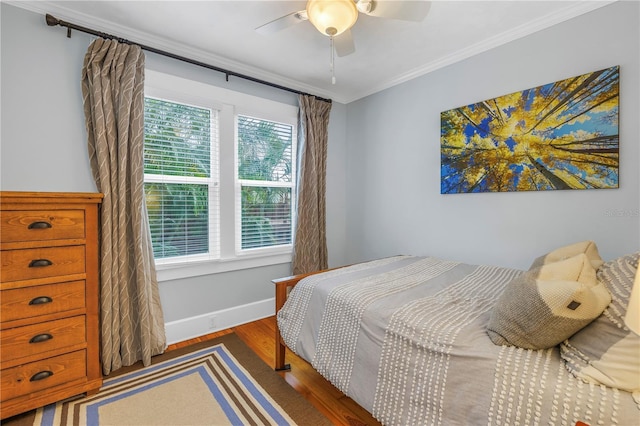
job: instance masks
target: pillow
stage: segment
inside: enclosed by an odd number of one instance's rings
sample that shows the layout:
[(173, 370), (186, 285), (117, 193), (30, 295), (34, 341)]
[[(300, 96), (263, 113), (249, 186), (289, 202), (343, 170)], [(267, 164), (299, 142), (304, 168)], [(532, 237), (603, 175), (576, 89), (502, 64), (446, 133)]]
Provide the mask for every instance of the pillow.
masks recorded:
[(574, 256), (584, 252), (589, 259), (594, 269), (598, 269), (604, 262), (599, 254), (596, 244), (592, 241), (585, 241), (558, 248), (550, 252), (535, 259), (529, 270), (535, 269), (547, 264), (563, 260)]
[(586, 382), (600, 384), (634, 393), (634, 398), (640, 405), (640, 337), (628, 329), (623, 323), (635, 276), (638, 272), (638, 263), (640, 256), (639, 252), (604, 263), (597, 273), (597, 277), (608, 289), (612, 296), (612, 301), (599, 318), (561, 344), (560, 349), (566, 367), (572, 374)]
[(596, 280), (596, 273), (587, 255), (582, 253), (567, 259), (539, 267), (523, 273), (508, 284), (492, 311), (487, 330), (490, 338), (495, 345), (510, 345), (528, 349), (540, 349), (552, 347), (565, 340), (598, 317), (610, 302), (611, 297), (605, 286)]

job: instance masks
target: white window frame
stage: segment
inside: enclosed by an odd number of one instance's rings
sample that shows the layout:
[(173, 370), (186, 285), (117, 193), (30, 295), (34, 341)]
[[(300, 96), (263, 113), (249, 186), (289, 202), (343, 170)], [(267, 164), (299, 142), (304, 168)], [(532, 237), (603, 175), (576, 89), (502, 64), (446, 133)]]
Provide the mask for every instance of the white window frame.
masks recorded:
[[(240, 224), (239, 198), (235, 193), (241, 189), (238, 176), (237, 141), (237, 115), (246, 115), (293, 126), (293, 137), (292, 162), (295, 161), (298, 107), (278, 102), (151, 70), (145, 70), (145, 96), (215, 109), (219, 111), (218, 181), (219, 185), (219, 237), (220, 245), (217, 259), (213, 259), (209, 256), (193, 256), (156, 260), (156, 268), (159, 281), (164, 281), (278, 264), (290, 263), (292, 255), (292, 244), (252, 249), (239, 250)], [(292, 209), (294, 204), (295, 185), (292, 190)]]
[[(144, 183), (191, 184), (208, 185), (208, 222), (209, 226), (208, 253), (163, 258), (155, 259), (156, 267), (163, 265), (174, 265), (205, 261), (218, 260), (220, 248), (219, 240), (220, 226), (220, 222), (216, 218), (218, 214), (219, 198), (219, 167), (218, 163), (220, 142), (218, 132), (219, 120), (214, 126), (214, 118), (212, 113), (210, 125), (211, 132), (214, 143), (210, 151), (210, 176), (206, 178), (200, 177), (165, 175), (144, 174)], [(145, 87), (145, 97), (157, 99), (211, 110), (219, 116), (220, 105), (206, 99), (202, 99), (181, 95), (178, 100), (175, 95), (156, 88), (148, 87), (149, 91)]]
[[(295, 226), (295, 220), (296, 190), (295, 185), (297, 162), (296, 154), (297, 150), (297, 116), (294, 121), (283, 121), (282, 118), (276, 119), (274, 115), (268, 113), (264, 113), (258, 116), (247, 112), (238, 112), (235, 117), (235, 148), (236, 158), (235, 175), (236, 213), (235, 224), (236, 222), (236, 256), (252, 256), (259, 255), (263, 253), (292, 253), (293, 249), (293, 237)], [(292, 177), (291, 182), (263, 181), (253, 180), (244, 180), (239, 178), (238, 149), (238, 115), (241, 115), (292, 126), (292, 150), (291, 154), (292, 172)], [(291, 224), (292, 228), (291, 243), (272, 247), (262, 247), (246, 249), (241, 248), (242, 243), (241, 236), (241, 215), (242, 211), (241, 200), (241, 190), (243, 185), (247, 186), (266, 187), (278, 187), (291, 188)]]

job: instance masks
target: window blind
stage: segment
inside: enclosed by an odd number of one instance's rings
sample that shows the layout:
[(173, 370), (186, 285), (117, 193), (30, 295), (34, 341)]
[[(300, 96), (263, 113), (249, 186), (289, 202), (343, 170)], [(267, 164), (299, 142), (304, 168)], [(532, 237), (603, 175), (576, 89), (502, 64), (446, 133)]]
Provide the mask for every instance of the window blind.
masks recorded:
[(292, 233), (293, 179), (294, 167), (293, 126), (261, 119), (240, 115), (237, 120), (238, 132), (238, 177), (241, 188), (239, 196), (240, 206), (240, 246), (242, 250), (291, 244)]
[(217, 227), (218, 197), (217, 175), (218, 111), (154, 98), (145, 97), (145, 142), (144, 155), (145, 193), (155, 259), (183, 256), (205, 255), (209, 258), (218, 256), (219, 234)]

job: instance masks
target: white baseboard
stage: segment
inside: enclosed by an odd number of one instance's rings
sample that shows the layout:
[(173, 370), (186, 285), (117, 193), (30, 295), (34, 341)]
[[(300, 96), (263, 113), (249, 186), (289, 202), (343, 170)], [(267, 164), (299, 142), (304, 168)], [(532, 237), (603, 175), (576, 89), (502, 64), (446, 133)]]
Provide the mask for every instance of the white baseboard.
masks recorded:
[(165, 323), (165, 328), (167, 344), (172, 344), (208, 334), (225, 329), (274, 315), (275, 311), (275, 299), (271, 298), (265, 300), (218, 311), (209, 312), (209, 313)]

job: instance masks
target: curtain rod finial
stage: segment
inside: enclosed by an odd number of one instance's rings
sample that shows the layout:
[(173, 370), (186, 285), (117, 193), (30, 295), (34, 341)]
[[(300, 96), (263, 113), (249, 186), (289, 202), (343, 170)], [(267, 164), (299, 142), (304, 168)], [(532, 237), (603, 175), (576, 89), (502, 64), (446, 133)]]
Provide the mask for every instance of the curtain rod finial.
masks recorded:
[(46, 14), (45, 18), (48, 26), (54, 26), (59, 25), (60, 22), (61, 21), (49, 14)]

